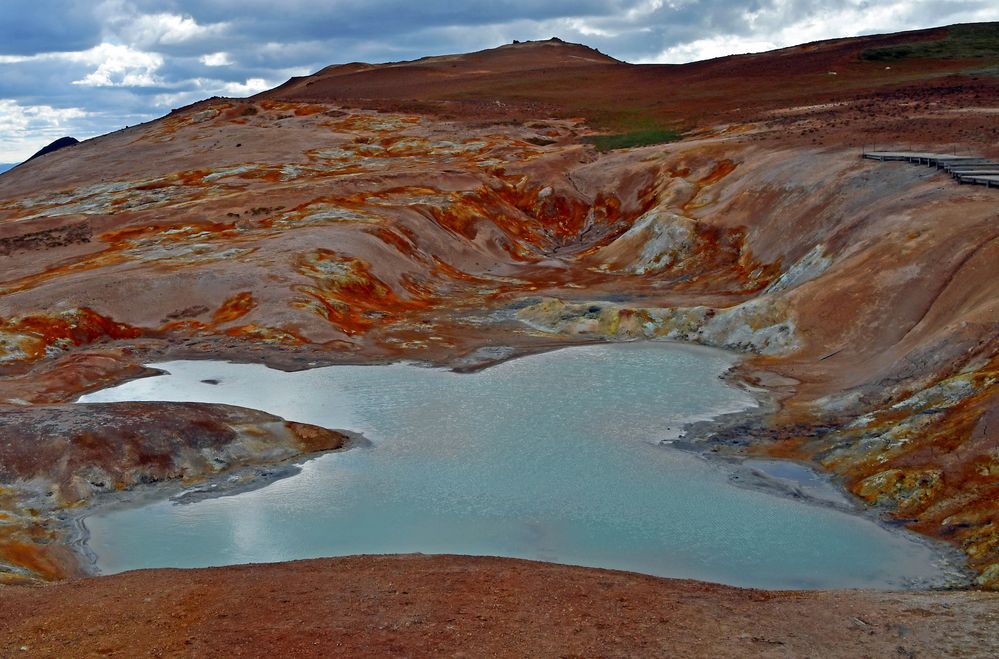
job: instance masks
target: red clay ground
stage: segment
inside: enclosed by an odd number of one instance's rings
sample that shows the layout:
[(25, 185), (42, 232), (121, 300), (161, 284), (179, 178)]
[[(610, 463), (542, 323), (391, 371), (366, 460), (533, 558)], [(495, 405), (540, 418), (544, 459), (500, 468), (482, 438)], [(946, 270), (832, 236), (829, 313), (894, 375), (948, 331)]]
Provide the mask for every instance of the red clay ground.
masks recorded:
[(418, 555), (356, 557), (201, 570), (154, 570), (38, 587), (10, 587), (0, 594), (0, 654), (6, 657), (270, 656), (274, 657), (387, 656), (523, 657), (644, 656), (693, 657), (991, 657), (999, 653), (999, 593), (891, 593), (860, 591), (778, 592), (743, 590), (691, 581), (666, 580), (635, 574), (493, 558)]

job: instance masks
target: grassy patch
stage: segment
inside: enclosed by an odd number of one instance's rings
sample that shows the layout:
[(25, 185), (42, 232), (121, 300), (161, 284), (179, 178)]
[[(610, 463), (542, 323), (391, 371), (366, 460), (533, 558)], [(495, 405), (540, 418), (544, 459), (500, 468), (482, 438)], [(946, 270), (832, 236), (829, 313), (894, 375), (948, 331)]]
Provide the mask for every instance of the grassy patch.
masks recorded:
[(999, 57), (999, 23), (980, 23), (965, 25), (957, 25), (948, 29), (948, 35), (940, 40), (902, 44), (892, 46), (866, 49), (860, 53), (860, 58), (869, 61), (895, 61), (907, 59), (955, 59)]
[(969, 76), (982, 76), (999, 77), (999, 65), (993, 65), (977, 68), (967, 69), (961, 72)]
[(585, 142), (593, 144), (599, 151), (603, 152), (618, 149), (647, 146), (671, 142), (678, 140), (682, 137), (681, 133), (673, 129), (657, 128), (648, 128), (615, 134), (591, 136), (583, 138)]

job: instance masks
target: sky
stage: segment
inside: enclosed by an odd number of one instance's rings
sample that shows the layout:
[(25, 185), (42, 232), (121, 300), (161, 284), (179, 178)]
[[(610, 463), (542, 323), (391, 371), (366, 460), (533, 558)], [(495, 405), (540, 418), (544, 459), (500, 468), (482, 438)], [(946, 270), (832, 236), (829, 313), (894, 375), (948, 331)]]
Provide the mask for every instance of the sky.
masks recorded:
[(0, 0), (0, 164), (20, 161), (64, 134), (83, 139), (156, 118), (175, 108), (212, 95), (245, 96), (276, 86), (292, 76), (309, 74), (331, 64), (355, 61), (381, 62), (484, 49), (519, 40), (559, 38), (589, 45), (617, 58), (636, 63), (678, 63), (738, 53), (755, 52), (822, 39), (931, 27), (955, 23), (999, 20), (999, 2), (991, 0), (422, 0), (418, 2), (397, 0)]

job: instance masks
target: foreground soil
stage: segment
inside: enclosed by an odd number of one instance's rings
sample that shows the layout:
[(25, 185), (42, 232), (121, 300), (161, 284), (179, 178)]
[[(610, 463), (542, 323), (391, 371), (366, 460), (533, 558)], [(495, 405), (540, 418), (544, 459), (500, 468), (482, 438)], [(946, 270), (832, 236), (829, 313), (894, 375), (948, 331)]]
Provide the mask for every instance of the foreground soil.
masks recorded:
[(401, 555), (365, 556), (199, 570), (151, 570), (39, 587), (24, 586), (0, 588), (0, 653), (4, 656), (393, 656), (697, 656), (728, 657), (995, 656), (999, 651), (999, 594), (978, 592), (894, 593), (860, 591), (782, 592), (747, 590), (690, 581), (669, 580), (629, 573), (487, 557)]

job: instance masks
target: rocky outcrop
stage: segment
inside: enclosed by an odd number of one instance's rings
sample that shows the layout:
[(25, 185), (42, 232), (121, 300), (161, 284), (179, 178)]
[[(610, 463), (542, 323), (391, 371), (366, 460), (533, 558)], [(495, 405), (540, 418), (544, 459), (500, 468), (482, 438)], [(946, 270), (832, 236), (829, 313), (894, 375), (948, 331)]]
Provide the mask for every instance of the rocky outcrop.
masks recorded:
[(693, 253), (697, 238), (697, 227), (693, 220), (657, 207), (642, 215), (625, 233), (599, 251), (600, 267), (606, 270), (618, 270), (640, 275), (653, 275), (671, 269)]
[(826, 428), (818, 436), (805, 440), (795, 436), (789, 441), (801, 443), (796, 452), (815, 460), (826, 468), (843, 475), (848, 488), (867, 503), (909, 523), (915, 529), (956, 543), (969, 558), (969, 564), (979, 572), (978, 585), (999, 590), (999, 471), (999, 358), (986, 363), (970, 365), (959, 373), (917, 391), (892, 404), (877, 408), (850, 420)]
[(535, 330), (555, 335), (629, 340), (638, 339), (660, 339), (690, 342), (762, 355), (779, 355), (791, 352), (798, 347), (791, 310), (786, 301), (770, 298), (756, 298), (730, 308), (692, 307), (635, 307), (607, 302), (569, 303), (553, 298), (519, 309), (517, 318)]
[(0, 416), (0, 529), (0, 582), (39, 578), (50, 579), (77, 573), (76, 558), (64, 547), (68, 530), (62, 512), (135, 487), (174, 480), (192, 483), (217, 475), (256, 465), (270, 465), (309, 454), (343, 448), (348, 438), (342, 433), (306, 424), (290, 422), (263, 412), (221, 405), (185, 403), (109, 403), (95, 404), (4, 407)]

